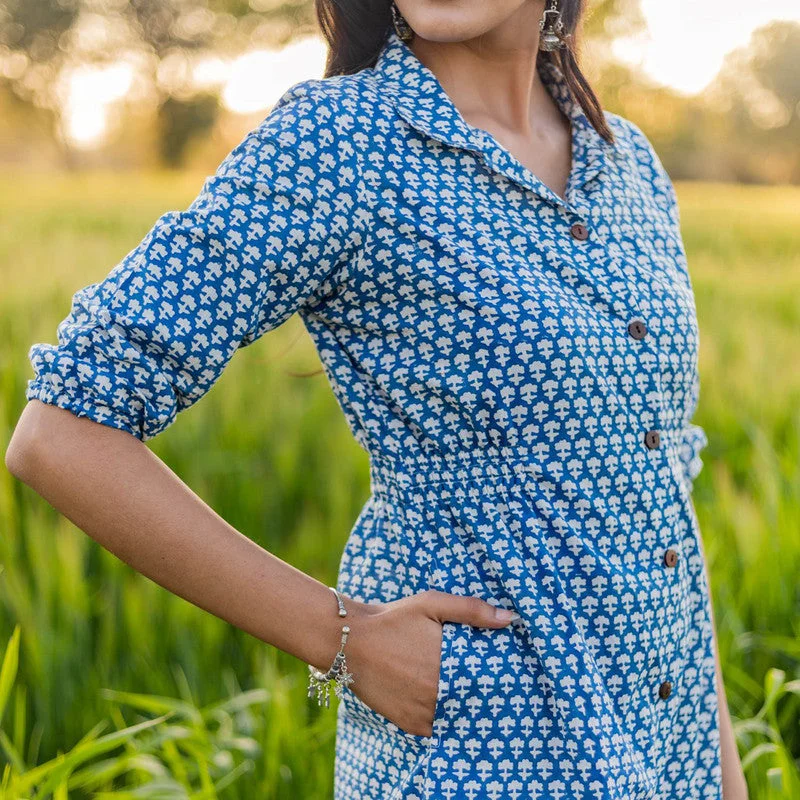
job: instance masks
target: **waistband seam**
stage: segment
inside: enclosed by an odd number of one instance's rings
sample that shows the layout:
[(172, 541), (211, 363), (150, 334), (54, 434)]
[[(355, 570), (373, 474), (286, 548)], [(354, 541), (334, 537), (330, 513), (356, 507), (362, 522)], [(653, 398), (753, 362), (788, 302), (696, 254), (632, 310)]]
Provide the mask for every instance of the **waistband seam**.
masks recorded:
[[(462, 484), (487, 483), (514, 476), (521, 476), (529, 478), (542, 477), (544, 473), (541, 463), (522, 456), (512, 458), (500, 455), (471, 460), (457, 461), (440, 460), (436, 458), (429, 461), (425, 458), (408, 461), (384, 459), (371, 460), (369, 468), (371, 481), (374, 489), (378, 489), (407, 491), (411, 489), (430, 489), (439, 486), (457, 486)], [(481, 469), (489, 469), (489, 473), (477, 474)], [(432, 477), (431, 473), (442, 473)]]
[[(437, 453), (410, 458), (395, 459), (383, 456), (370, 456), (369, 469), (370, 481), (373, 494), (398, 492), (429, 491), (444, 487), (449, 490), (467, 484), (489, 484), (506, 479), (541, 481), (548, 478), (548, 468), (533, 454), (527, 455), (516, 450), (513, 454), (495, 454), (472, 458), (460, 459), (449, 454), (443, 455)], [(668, 463), (673, 456), (665, 452)], [(668, 447), (666, 441), (661, 447)]]

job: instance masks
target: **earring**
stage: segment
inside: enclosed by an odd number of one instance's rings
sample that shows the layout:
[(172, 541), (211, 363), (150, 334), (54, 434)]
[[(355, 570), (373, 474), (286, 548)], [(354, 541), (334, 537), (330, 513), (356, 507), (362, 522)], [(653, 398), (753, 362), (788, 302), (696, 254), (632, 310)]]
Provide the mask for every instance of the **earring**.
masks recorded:
[(409, 41), (414, 37), (414, 32), (402, 15), (394, 0), (391, 1), (391, 8), (392, 18), (395, 31), (400, 39), (405, 42)]
[(539, 45), (539, 49), (546, 52), (551, 52), (562, 48), (566, 46), (566, 38), (564, 32), (564, 25), (561, 13), (558, 7), (558, 0), (548, 0), (545, 10), (539, 24), (540, 36)]

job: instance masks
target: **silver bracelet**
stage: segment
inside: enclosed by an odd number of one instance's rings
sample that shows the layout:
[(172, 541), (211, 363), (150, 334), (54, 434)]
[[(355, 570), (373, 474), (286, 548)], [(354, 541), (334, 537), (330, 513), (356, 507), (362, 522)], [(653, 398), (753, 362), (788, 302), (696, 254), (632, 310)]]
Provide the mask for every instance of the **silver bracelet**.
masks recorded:
[[(347, 671), (344, 648), (350, 629), (349, 625), (343, 625), (342, 634), (339, 650), (335, 656), (331, 667), (324, 673), (310, 664), (308, 666), (309, 674), (308, 698), (312, 698), (316, 690), (318, 705), (322, 705), (324, 696), (324, 705), (328, 708), (330, 704), (329, 687), (329, 680), (335, 680), (335, 695), (341, 699), (343, 687), (353, 683), (353, 675)], [(335, 587), (330, 586), (337, 599), (339, 610), (339, 616), (343, 617), (347, 615), (341, 596)]]

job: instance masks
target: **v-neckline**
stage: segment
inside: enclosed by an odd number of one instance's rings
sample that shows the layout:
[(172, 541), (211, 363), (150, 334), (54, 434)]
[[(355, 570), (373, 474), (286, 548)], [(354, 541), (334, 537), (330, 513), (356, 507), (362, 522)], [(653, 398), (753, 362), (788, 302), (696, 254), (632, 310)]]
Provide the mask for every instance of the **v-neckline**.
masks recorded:
[(560, 195), (526, 166), (490, 132), (466, 121), (433, 71), (423, 64), (413, 50), (391, 29), (373, 68), (374, 73), (382, 83), (382, 89), (404, 120), (422, 133), (448, 145), (472, 151), (479, 155), (492, 170), (508, 178), (550, 204), (573, 212), (577, 212), (578, 189), (607, 167), (617, 150), (616, 144), (606, 140), (596, 131), (578, 103), (574, 100), (562, 72), (551, 62), (540, 61), (539, 73), (549, 92), (570, 123), (571, 165), (564, 197)]

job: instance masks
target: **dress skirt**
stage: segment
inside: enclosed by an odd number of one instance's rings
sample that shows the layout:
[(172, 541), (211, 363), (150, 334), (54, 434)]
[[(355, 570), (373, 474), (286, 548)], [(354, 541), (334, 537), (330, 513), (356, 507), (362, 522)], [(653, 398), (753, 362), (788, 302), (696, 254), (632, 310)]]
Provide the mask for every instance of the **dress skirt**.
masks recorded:
[[(348, 686), (338, 704), (334, 800), (460, 800), (469, 798), (659, 800), (718, 798), (718, 725), (712, 631), (703, 556), (688, 484), (677, 481), (662, 503), (656, 527), (636, 533), (619, 525), (619, 510), (607, 507), (586, 473), (568, 482), (522, 461), (512, 463), (474, 458), (446, 464), (440, 459), (409, 465), (375, 463), (371, 466), (373, 490), (352, 531), (342, 557), (337, 588), (357, 601), (384, 603), (431, 588), (459, 595), (475, 595), (521, 614), (521, 619), (504, 628), (492, 629), (445, 621), (442, 630), (439, 685), (432, 738), (408, 733), (361, 701)], [(652, 569), (652, 550), (663, 538), (678, 558), (675, 566)]]

